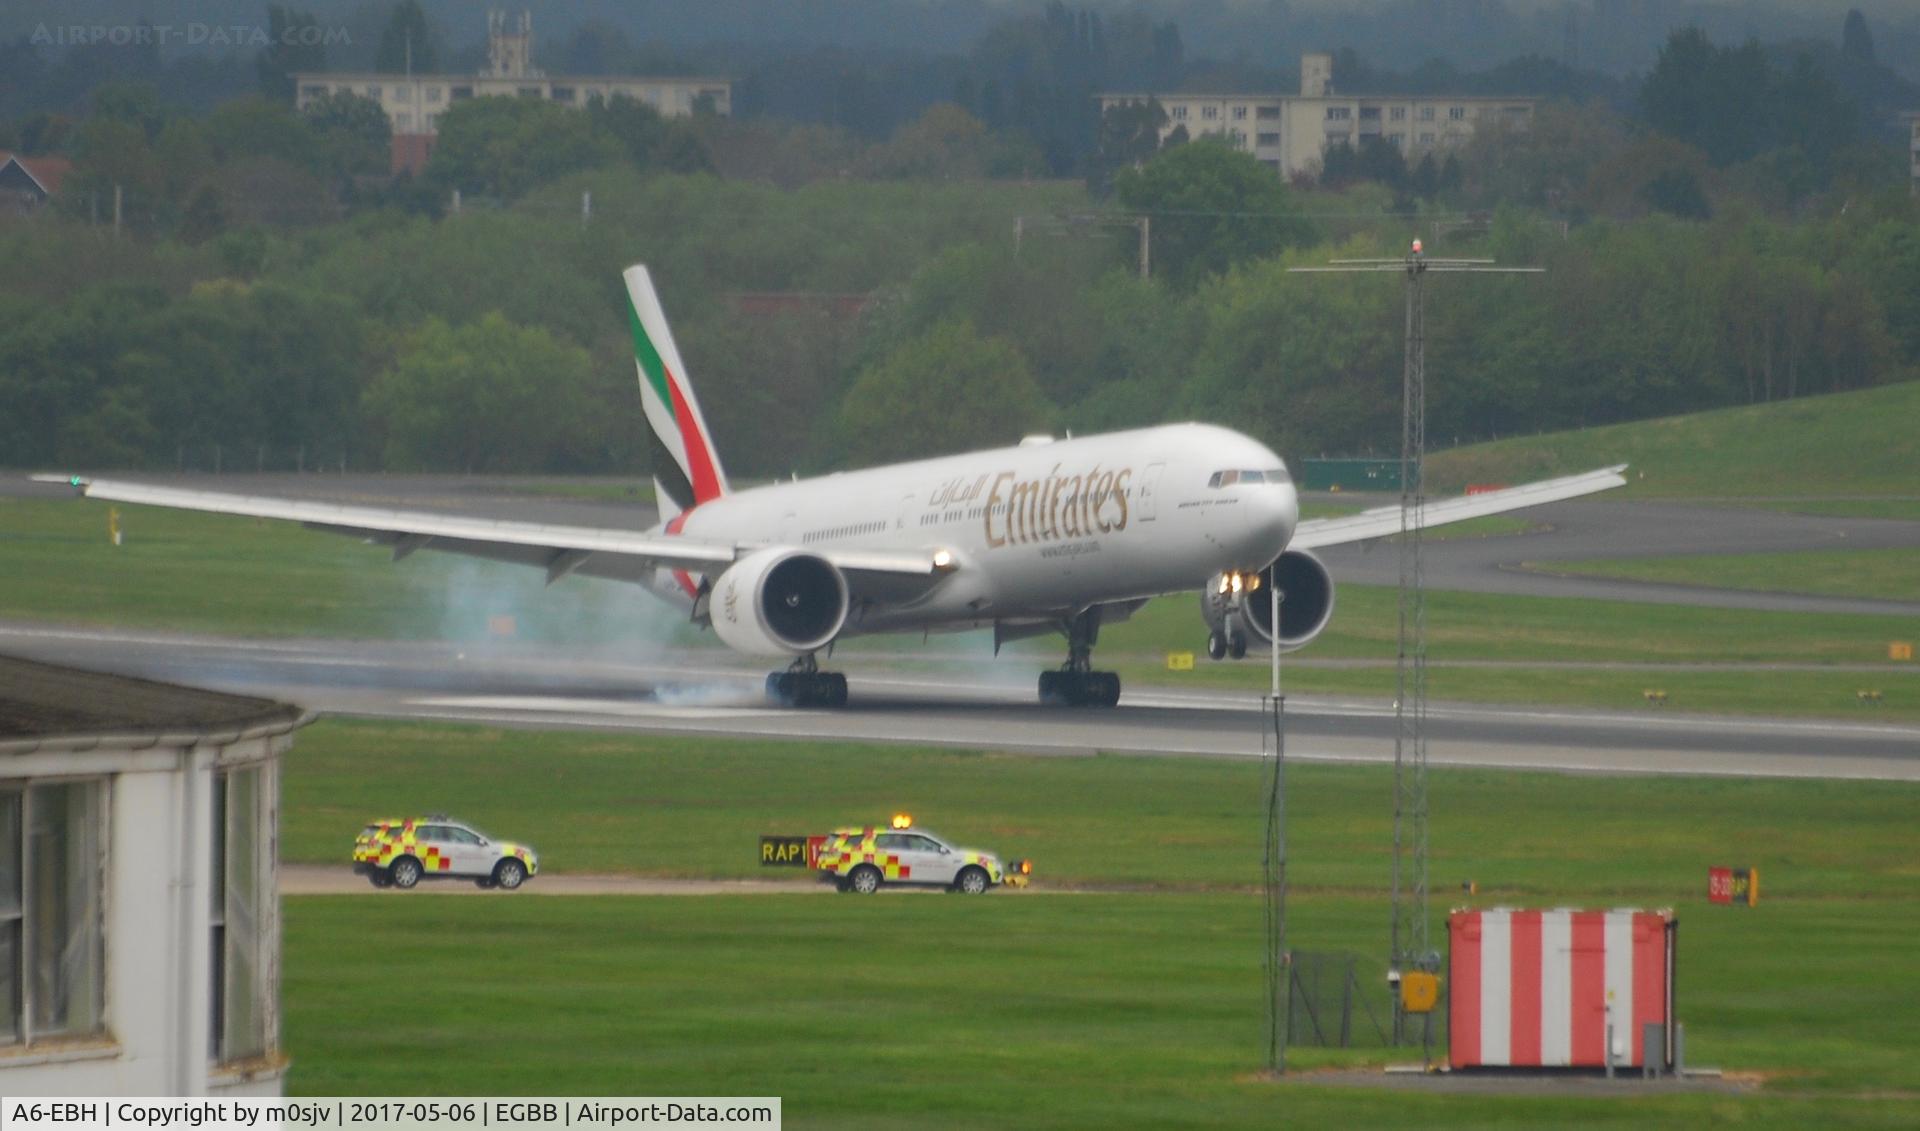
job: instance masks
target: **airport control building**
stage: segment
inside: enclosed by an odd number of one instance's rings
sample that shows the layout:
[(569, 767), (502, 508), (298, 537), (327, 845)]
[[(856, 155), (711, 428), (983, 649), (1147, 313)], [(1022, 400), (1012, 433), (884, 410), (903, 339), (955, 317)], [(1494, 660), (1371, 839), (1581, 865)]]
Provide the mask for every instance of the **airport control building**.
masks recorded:
[(0, 1094), (19, 1096), (278, 1096), (287, 1064), (279, 1039), (280, 925), (277, 880), (278, 760), (309, 715), (294, 705), (0, 657), (0, 1006)]

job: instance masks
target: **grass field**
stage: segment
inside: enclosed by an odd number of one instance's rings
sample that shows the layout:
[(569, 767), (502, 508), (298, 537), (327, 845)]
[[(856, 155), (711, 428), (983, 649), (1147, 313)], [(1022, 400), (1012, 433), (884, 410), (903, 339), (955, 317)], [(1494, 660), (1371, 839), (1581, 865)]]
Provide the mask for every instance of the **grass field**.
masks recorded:
[(1675, 556), (1677, 557), (1554, 561), (1552, 572), (1747, 590), (1826, 594), (1910, 601), (1920, 600), (1920, 549), (1883, 549), (1762, 554)]
[(1624, 462), (1631, 465), (1623, 497), (1781, 496), (1878, 495), (1912, 498), (1920, 494), (1920, 434), (1911, 425), (1920, 415), (1920, 381), (1874, 389), (1580, 430), (1508, 439), (1429, 455), (1429, 484), (1441, 494), (1461, 490), (1469, 483), (1517, 483)]
[[(1680, 1007), (1692, 1061), (1765, 1076), (1760, 1095), (1598, 1100), (1442, 1097), (1264, 1081), (1261, 765), (1249, 762), (1145, 758), (1042, 758), (935, 750), (647, 739), (327, 721), (305, 730), (285, 763), (283, 855), (339, 862), (362, 819), (434, 805), (537, 845), (546, 869), (748, 876), (758, 833), (801, 832), (911, 808), (923, 823), (963, 841), (1035, 859), (1040, 885), (1091, 884), (1103, 890), (959, 897), (793, 895), (635, 898), (374, 896), (289, 898), (285, 904), (285, 1040), (295, 1059), (289, 1090), (306, 1094), (779, 1094), (791, 1126), (1255, 1127), (1275, 1124), (1385, 1126), (1570, 1123), (1909, 1126), (1920, 1117), (1920, 1062), (1910, 1020), (1920, 995), (1900, 973), (1920, 918), (1920, 790), (1875, 784), (1574, 777), (1434, 771), (1432, 832), (1435, 923), (1468, 877), (1481, 883), (1481, 905), (1674, 906), (1681, 918)], [(1384, 768), (1298, 767), (1289, 770), (1292, 947), (1378, 956), (1385, 937), (1389, 777)], [(1705, 905), (1703, 869), (1716, 862), (1760, 867), (1764, 898), (1754, 910)], [(1377, 1049), (1293, 1051), (1298, 1070), (1406, 1059)], [(416, 1054), (457, 1042), (457, 1058)]]

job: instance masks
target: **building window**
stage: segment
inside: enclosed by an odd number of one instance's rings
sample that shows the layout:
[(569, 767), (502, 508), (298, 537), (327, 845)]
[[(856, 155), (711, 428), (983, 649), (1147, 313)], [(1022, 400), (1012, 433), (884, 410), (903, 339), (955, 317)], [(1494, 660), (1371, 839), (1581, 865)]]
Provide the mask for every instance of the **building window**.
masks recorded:
[(1280, 144), (1280, 134), (1276, 132), (1265, 132), (1257, 134), (1256, 143), (1259, 146), (1276, 146)]
[(575, 100), (575, 88), (568, 86), (554, 86), (551, 92), (551, 100), (572, 104)]
[(102, 925), (103, 781), (83, 781), (0, 787), (0, 1001), (8, 1011), (0, 1042), (26, 1045), (47, 1037), (86, 1035), (102, 1028), (104, 949)]
[(1388, 135), (1391, 143), (1398, 149), (1404, 149), (1406, 142), (1406, 134), (1403, 132), (1393, 132)]
[(1419, 136), (1419, 142), (1423, 145), (1432, 145), (1435, 141), (1435, 134), (1431, 132), (1422, 132)]
[(272, 871), (268, 864), (271, 785), (267, 767), (257, 766), (214, 775), (212, 808), (213, 854), (211, 873), (211, 998), (210, 1053), (217, 1061), (234, 1061), (262, 1055), (269, 1047), (267, 1003), (270, 998), (265, 957), (265, 915), (273, 894), (266, 889)]
[(442, 88), (435, 86), (429, 86), (425, 88), (425, 102), (437, 104), (442, 101), (443, 93)]
[(1205, 120), (1216, 120), (1219, 115), (1219, 107), (1212, 105), (1207, 105), (1202, 108), (1201, 117)]
[(1177, 121), (1185, 121), (1188, 116), (1188, 109), (1184, 104), (1171, 108), (1171, 118)]
[(1279, 108), (1276, 106), (1261, 106), (1256, 109), (1256, 118), (1260, 120), (1277, 120), (1279, 116)]
[(1343, 121), (1351, 119), (1351, 107), (1328, 107), (1326, 111), (1326, 119), (1330, 121)]
[(473, 97), (473, 88), (470, 86), (454, 86), (450, 88), (449, 98), (454, 101), (468, 99)]
[(518, 96), (525, 98), (538, 98), (542, 97), (544, 92), (541, 87), (535, 86), (522, 86), (517, 89)]
[(1450, 108), (1449, 113), (1450, 120), (1457, 121), (1465, 120), (1465, 108), (1460, 106), (1455, 106)]
[(1232, 109), (1232, 118), (1237, 121), (1245, 120), (1247, 116), (1247, 107), (1243, 106), (1234, 106)]
[(327, 97), (330, 88), (323, 84), (318, 85), (306, 85), (301, 88), (301, 97), (306, 99)]
[(1435, 117), (1435, 108), (1431, 106), (1423, 106), (1419, 108), (1418, 117), (1420, 121), (1432, 121)]
[(1378, 107), (1362, 107), (1360, 110), (1360, 119), (1363, 121), (1372, 121), (1377, 122), (1381, 117), (1381, 109)]
[(1389, 119), (1392, 121), (1404, 121), (1406, 116), (1406, 108), (1402, 106), (1391, 107), (1389, 113)]
[(376, 84), (374, 85), (368, 85), (365, 89), (365, 96), (376, 101), (380, 100), (382, 96), (382, 87)]
[(405, 111), (394, 112), (394, 126), (400, 132), (412, 132), (412, 113)]
[(1244, 131), (1230, 128), (1226, 133), (1232, 145), (1237, 148), (1244, 148), (1246, 140), (1246, 135)]

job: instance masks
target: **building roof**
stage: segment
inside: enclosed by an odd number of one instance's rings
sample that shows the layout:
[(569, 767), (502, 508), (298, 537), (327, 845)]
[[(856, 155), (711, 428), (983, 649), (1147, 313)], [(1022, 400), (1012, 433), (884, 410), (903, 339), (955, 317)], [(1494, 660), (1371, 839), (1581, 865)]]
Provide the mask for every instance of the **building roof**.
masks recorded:
[(72, 746), (75, 739), (180, 736), (188, 737), (269, 733), (293, 729), (308, 719), (302, 707), (268, 700), (0, 656), (0, 751), (54, 744)]
[(25, 157), (6, 151), (0, 151), (0, 170), (9, 164), (15, 164), (38, 184), (43, 192), (50, 196), (58, 192), (59, 186), (73, 166), (69, 158), (55, 156)]

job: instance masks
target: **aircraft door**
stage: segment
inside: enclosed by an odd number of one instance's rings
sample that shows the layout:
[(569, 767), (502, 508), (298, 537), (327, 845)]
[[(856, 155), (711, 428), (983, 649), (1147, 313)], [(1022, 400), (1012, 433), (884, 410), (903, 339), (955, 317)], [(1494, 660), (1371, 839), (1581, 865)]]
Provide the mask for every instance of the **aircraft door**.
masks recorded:
[(1145, 468), (1139, 481), (1139, 495), (1134, 509), (1138, 520), (1142, 522), (1155, 521), (1156, 511), (1158, 484), (1165, 467), (1164, 463), (1152, 463)]

